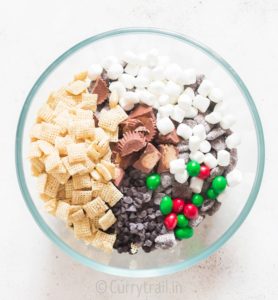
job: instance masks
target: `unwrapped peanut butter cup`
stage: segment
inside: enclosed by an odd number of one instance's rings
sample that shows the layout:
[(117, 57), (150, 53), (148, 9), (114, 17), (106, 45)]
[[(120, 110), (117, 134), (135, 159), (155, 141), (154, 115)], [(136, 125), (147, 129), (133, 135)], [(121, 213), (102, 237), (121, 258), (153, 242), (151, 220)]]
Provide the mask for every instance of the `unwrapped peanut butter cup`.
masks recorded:
[(129, 155), (135, 152), (137, 152), (139, 151), (146, 146), (146, 142), (145, 137), (138, 133), (132, 132), (126, 132), (123, 136), (123, 138), (119, 141), (118, 146), (119, 152), (122, 157), (128, 156)]
[(177, 145), (181, 140), (179, 136), (177, 135), (176, 130), (175, 128), (172, 132), (166, 135), (163, 135), (159, 134), (156, 140), (157, 144), (170, 144)]
[(97, 104), (101, 104), (108, 98), (109, 92), (106, 81), (100, 77), (95, 81), (91, 82), (91, 87), (90, 85), (91, 92), (92, 94), (96, 94), (98, 95)]
[(173, 160), (177, 159), (178, 151), (178, 150), (175, 146), (171, 145), (160, 145), (159, 144), (158, 149), (161, 154), (161, 158), (159, 161), (158, 167), (157, 170), (158, 173), (161, 173), (169, 171), (170, 167), (170, 162)]

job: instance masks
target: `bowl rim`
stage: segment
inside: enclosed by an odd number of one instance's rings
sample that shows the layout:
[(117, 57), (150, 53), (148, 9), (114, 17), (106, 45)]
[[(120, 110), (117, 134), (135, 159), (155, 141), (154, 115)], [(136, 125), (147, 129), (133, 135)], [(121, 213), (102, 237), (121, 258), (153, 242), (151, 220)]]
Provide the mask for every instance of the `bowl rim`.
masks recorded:
[[(219, 55), (214, 51), (205, 45), (186, 35), (171, 31), (158, 28), (148, 27), (128, 27), (107, 31), (90, 37), (76, 44), (61, 55), (47, 67), (37, 80), (28, 94), (23, 105), (18, 122), (16, 134), (15, 153), (16, 169), (18, 182), (25, 202), (34, 219), (42, 231), (60, 248), (66, 253), (81, 263), (98, 271), (118, 276), (137, 277), (148, 277), (159, 276), (174, 273), (190, 267), (205, 259), (224, 245), (237, 230), (246, 218), (250, 211), (255, 201), (259, 191), (263, 176), (265, 160), (265, 147), (263, 130), (260, 118), (254, 102), (246, 86), (234, 69)], [(194, 47), (203, 52), (221, 66), (231, 77), (241, 92), (247, 103), (252, 117), (256, 132), (258, 156), (258, 160), (255, 179), (247, 201), (241, 212), (237, 218), (224, 234), (220, 237), (204, 251), (187, 260), (181, 262), (158, 268), (133, 270), (114, 267), (96, 262), (85, 256), (77, 252), (59, 238), (43, 219), (33, 202), (32, 198), (28, 190), (23, 169), (22, 144), (22, 139), (26, 116), (30, 106), (37, 91), (43, 82), (47, 79), (48, 75), (68, 57), (80, 49), (96, 41), (119, 35), (127, 35), (129, 34), (153, 34), (175, 39), (181, 41)]]

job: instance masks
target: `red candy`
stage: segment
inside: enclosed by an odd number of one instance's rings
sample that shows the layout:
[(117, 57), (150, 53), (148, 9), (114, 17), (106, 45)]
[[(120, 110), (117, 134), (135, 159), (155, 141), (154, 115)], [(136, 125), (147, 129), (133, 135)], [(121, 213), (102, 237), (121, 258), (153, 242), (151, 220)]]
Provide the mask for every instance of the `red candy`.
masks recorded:
[(205, 179), (209, 177), (210, 175), (210, 169), (209, 167), (205, 165), (201, 165), (200, 170), (198, 177), (198, 178), (203, 179)]
[(196, 219), (198, 216), (198, 209), (195, 205), (191, 204), (185, 204), (184, 207), (184, 215), (189, 219)]
[(167, 215), (164, 220), (164, 224), (167, 229), (168, 230), (172, 230), (176, 227), (177, 223), (177, 217), (175, 213), (171, 213)]
[(177, 198), (173, 199), (173, 206), (172, 211), (176, 213), (179, 213), (183, 211), (184, 205), (184, 200), (180, 198)]

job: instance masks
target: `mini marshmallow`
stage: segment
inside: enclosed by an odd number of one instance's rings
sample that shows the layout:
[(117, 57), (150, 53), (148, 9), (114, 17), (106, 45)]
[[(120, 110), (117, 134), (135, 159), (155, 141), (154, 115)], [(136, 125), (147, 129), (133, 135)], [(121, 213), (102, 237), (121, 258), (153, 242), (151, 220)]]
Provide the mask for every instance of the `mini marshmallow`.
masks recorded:
[(102, 65), (105, 70), (107, 70), (113, 65), (118, 63), (119, 61), (117, 57), (113, 56), (109, 56), (107, 57), (102, 61)]
[(208, 153), (211, 149), (211, 145), (207, 140), (203, 140), (200, 144), (200, 148), (199, 146), (200, 151), (204, 153)]
[(135, 104), (139, 103), (139, 96), (137, 92), (133, 92), (130, 91), (126, 92), (123, 96), (123, 98), (127, 100), (127, 101), (132, 103)]
[(140, 68), (138, 72), (138, 76), (142, 76), (148, 78), (150, 81), (151, 77), (151, 69), (148, 67), (144, 66)]
[(134, 86), (135, 81), (135, 77), (129, 74), (123, 74), (119, 77), (119, 81), (122, 82), (125, 87), (125, 88), (130, 89), (132, 89)]
[(168, 117), (164, 117), (158, 120), (157, 121), (157, 128), (159, 132), (163, 135), (166, 135), (171, 132), (175, 129), (175, 127), (172, 121)]
[(228, 148), (231, 149), (236, 148), (239, 144), (240, 146), (241, 141), (240, 136), (236, 133), (234, 133), (230, 135), (226, 138), (225, 142)]
[(165, 78), (164, 71), (164, 67), (162, 66), (156, 66), (153, 70), (152, 68), (151, 78), (154, 80), (164, 80)]
[(169, 117), (172, 113), (174, 109), (174, 105), (170, 104), (166, 104), (168, 105), (160, 106), (158, 109), (158, 111), (161, 117)]
[(164, 94), (162, 95), (160, 95), (158, 99), (159, 104), (162, 106), (166, 105), (170, 103), (170, 97), (168, 95)]
[(228, 129), (230, 128), (235, 124), (236, 120), (235, 116), (231, 114), (227, 114), (229, 115), (225, 115), (222, 119), (220, 123), (221, 127), (224, 129)]
[(177, 128), (177, 135), (178, 135), (184, 139), (185, 140), (189, 139), (192, 135), (192, 131), (191, 127), (183, 123), (181, 124), (179, 124)]
[(125, 51), (123, 55), (123, 60), (129, 64), (137, 65), (139, 61), (138, 58), (138, 56), (133, 52), (129, 50), (127, 51)]
[(133, 109), (134, 107), (134, 103), (131, 101), (123, 97), (121, 99), (120, 97), (119, 103), (120, 105), (125, 111), (129, 111)]
[(175, 121), (178, 121), (176, 122), (181, 123), (183, 120), (185, 116), (185, 114), (184, 110), (181, 109), (178, 105), (174, 105), (174, 108), (171, 114), (171, 118)]
[(158, 51), (157, 49), (153, 49), (148, 52), (146, 57), (148, 66), (150, 66), (152, 68), (156, 66), (158, 62)]
[(184, 159), (178, 159), (170, 161), (170, 165), (169, 163), (170, 168), (170, 172), (171, 174), (175, 174), (180, 173), (178, 174), (183, 174), (185, 170), (186, 170), (185, 165)]
[(191, 160), (194, 160), (201, 164), (202, 162), (203, 164), (204, 158), (205, 157), (203, 153), (199, 151), (195, 151), (197, 152), (191, 152), (189, 156)]
[(162, 95), (164, 93), (165, 85), (162, 81), (154, 81), (149, 84), (148, 89), (151, 93), (157, 96)]
[(148, 78), (142, 75), (141, 75), (135, 78), (135, 86), (138, 88), (144, 88), (148, 86), (150, 81)]
[(193, 135), (198, 136), (201, 141), (205, 140), (206, 136), (206, 132), (205, 128), (203, 124), (199, 124), (193, 127)]
[(197, 177), (192, 177), (190, 181), (190, 187), (194, 194), (195, 193), (200, 193), (202, 190), (204, 180), (201, 179)]
[(115, 80), (119, 78), (119, 77), (123, 72), (123, 68), (121, 64), (117, 63), (112, 65), (111, 65), (107, 72), (107, 75), (109, 79)]
[(128, 64), (127, 64), (125, 68), (125, 73), (130, 74), (128, 75), (136, 76), (138, 75), (139, 67), (138, 65)]
[(117, 93), (120, 97), (124, 95), (126, 92), (125, 86), (124, 86), (122, 82), (116, 81), (118, 82), (113, 82), (109, 85), (109, 89), (111, 92), (116, 91)]
[(227, 108), (227, 103), (222, 101), (222, 102), (217, 103), (214, 108), (214, 111), (217, 112), (221, 113), (222, 115), (226, 112), (228, 107)]
[(181, 173), (176, 173), (174, 176), (175, 180), (180, 183), (181, 183), (181, 184), (186, 182), (189, 176), (188, 172), (185, 170)]
[(223, 95), (222, 91), (218, 88), (212, 88), (210, 91), (210, 92), (208, 96), (210, 100), (216, 103), (218, 103), (222, 101), (223, 99)]
[(144, 89), (140, 89), (142, 90), (137, 90), (140, 102), (147, 105), (152, 106), (154, 105), (155, 101), (155, 97), (148, 91)]
[(242, 174), (239, 170), (235, 169), (234, 170), (227, 174), (226, 178), (227, 180), (228, 185), (231, 187), (233, 187), (240, 183), (242, 180)]
[(201, 140), (200, 139), (198, 136), (191, 136), (189, 139), (189, 148), (191, 152), (196, 152), (199, 148)]
[(183, 94), (186, 95), (190, 96), (192, 100), (195, 96), (195, 94), (193, 89), (189, 87), (188, 87), (184, 90)]
[(217, 152), (217, 158), (218, 164), (219, 166), (223, 166), (224, 167), (229, 165), (230, 161), (230, 153), (227, 151), (225, 150), (221, 150)]
[(165, 67), (166, 66), (170, 63), (170, 59), (169, 56), (163, 55), (159, 55), (158, 58), (158, 65)]
[(210, 113), (211, 114), (206, 115), (205, 119), (208, 123), (212, 124), (216, 124), (220, 122), (222, 118), (222, 117), (221, 113), (214, 111)]
[(153, 105), (153, 109), (154, 107), (157, 111), (159, 109), (160, 105), (158, 101), (159, 100), (155, 100)]
[(201, 95), (198, 95), (194, 97), (193, 102), (193, 106), (197, 108), (197, 109), (203, 113), (205, 113), (209, 106), (210, 102), (211, 101), (207, 98)]
[(209, 153), (205, 154), (204, 162), (205, 164), (206, 165), (211, 169), (216, 167), (218, 163), (217, 159), (210, 153)]
[(210, 81), (206, 79), (204, 79), (201, 83), (198, 89), (198, 92), (201, 96), (206, 97), (208, 96), (211, 91), (211, 90), (213, 87), (213, 83)]
[(181, 77), (182, 71), (181, 67), (179, 65), (172, 63), (165, 68), (165, 69), (164, 73), (167, 80), (175, 82)]
[(102, 66), (99, 64), (93, 64), (89, 67), (88, 71), (88, 75), (89, 79), (94, 80), (96, 80), (101, 74), (103, 70)]
[(182, 90), (181, 86), (172, 81), (168, 81), (165, 87), (165, 93), (171, 97), (178, 97), (180, 94)]
[(196, 108), (192, 106), (186, 110), (185, 111), (185, 118), (193, 118), (197, 116), (198, 115), (198, 111), (197, 108)]
[(147, 66), (148, 64), (147, 59), (147, 55), (146, 53), (142, 53), (138, 55), (138, 65), (143, 66)]
[(183, 72), (184, 78), (184, 84), (186, 85), (190, 85), (195, 83), (196, 81), (196, 73), (195, 69), (187, 69)]
[(184, 110), (188, 110), (191, 107), (192, 103), (192, 98), (188, 95), (183, 93), (183, 94), (179, 96), (178, 100), (178, 104), (180, 108)]

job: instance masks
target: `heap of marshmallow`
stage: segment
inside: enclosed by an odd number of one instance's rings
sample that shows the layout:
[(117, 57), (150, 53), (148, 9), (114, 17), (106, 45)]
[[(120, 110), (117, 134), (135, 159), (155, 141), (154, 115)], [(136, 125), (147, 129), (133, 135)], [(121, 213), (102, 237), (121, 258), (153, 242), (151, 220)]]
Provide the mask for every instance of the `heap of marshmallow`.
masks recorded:
[[(117, 94), (119, 98), (119, 104), (124, 110), (129, 111), (133, 109), (136, 104), (141, 103), (154, 107), (158, 110), (157, 117), (157, 128), (161, 135), (166, 135), (174, 130), (175, 126), (172, 120), (180, 124), (176, 128), (178, 136), (185, 140), (189, 140), (190, 159), (205, 164), (211, 169), (217, 166), (228, 166), (230, 162), (230, 153), (225, 150), (218, 151), (216, 159), (210, 152), (211, 148), (210, 142), (206, 140), (206, 133), (205, 128), (201, 123), (192, 128), (182, 122), (186, 118), (193, 118), (198, 115), (198, 112), (205, 113), (210, 105), (211, 101), (216, 103), (213, 112), (206, 115), (205, 119), (207, 123), (214, 124), (219, 124), (225, 130), (233, 126), (236, 120), (232, 114), (225, 115), (226, 106), (223, 100), (223, 94), (221, 90), (215, 86), (210, 80), (204, 79), (198, 88), (196, 96), (192, 88), (188, 87), (184, 89), (184, 87), (196, 83), (197, 75), (195, 69), (184, 69), (175, 63), (171, 63), (168, 56), (159, 55), (157, 50), (153, 49), (147, 53), (139, 54), (138, 55), (131, 51), (126, 51), (121, 59), (114, 56), (109, 56), (100, 64), (92, 64), (88, 70), (88, 75), (89, 79), (94, 80), (105, 70), (109, 79), (114, 81), (109, 84), (109, 91)], [(188, 175), (185, 169), (185, 164), (183, 159), (178, 159), (171, 162), (170, 167), (170, 171), (178, 182), (183, 183), (187, 181)], [(240, 138), (235, 132), (227, 137), (226, 144), (229, 149), (236, 148), (240, 143)], [(241, 181), (241, 175), (238, 170), (233, 170), (227, 177), (228, 183), (231, 187)], [(203, 180), (196, 177), (192, 177), (190, 183), (193, 192), (198, 193), (201, 191)]]

